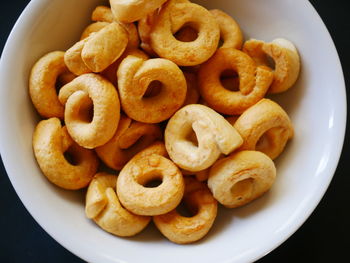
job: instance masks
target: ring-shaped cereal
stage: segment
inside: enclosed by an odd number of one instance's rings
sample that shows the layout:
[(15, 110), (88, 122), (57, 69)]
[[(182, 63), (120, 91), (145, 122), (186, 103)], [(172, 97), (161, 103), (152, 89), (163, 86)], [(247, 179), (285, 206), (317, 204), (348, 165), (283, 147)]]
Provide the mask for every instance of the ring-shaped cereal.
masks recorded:
[[(270, 69), (264, 66), (257, 67), (253, 59), (241, 51), (231, 48), (220, 48), (207, 62), (201, 65), (199, 72), (199, 90), (201, 95), (211, 108), (221, 113), (232, 115), (240, 114), (248, 108), (256, 103), (264, 97), (273, 79), (273, 74)], [(233, 70), (237, 72), (239, 79), (239, 91), (232, 91), (224, 88), (220, 80), (220, 75), (226, 70)]]
[[(220, 35), (219, 27), (215, 19), (211, 13), (203, 7), (193, 3), (187, 2), (182, 2), (175, 0), (170, 0), (163, 6), (152, 27), (151, 33), (150, 35), (152, 48), (159, 56), (170, 60), (181, 66), (191, 66), (200, 64), (209, 59), (215, 52), (218, 46)], [(174, 34), (184, 26), (191, 26), (198, 32), (198, 36), (194, 41), (188, 42), (183, 42), (176, 39)]]
[(192, 178), (187, 177), (185, 180), (185, 193), (183, 198), (183, 202), (192, 213), (194, 216), (188, 217), (182, 216), (175, 210), (163, 215), (154, 216), (153, 221), (162, 234), (174, 243), (183, 244), (192, 243), (204, 237), (209, 231), (213, 224), (217, 214), (217, 202), (206, 185)]
[(29, 82), (29, 91), (32, 102), (38, 112), (41, 116), (45, 118), (56, 117), (63, 119), (64, 113), (64, 106), (59, 102), (58, 98), (55, 85), (60, 74), (68, 71), (68, 70), (64, 62), (64, 52), (60, 51), (55, 51), (47, 54), (38, 60), (33, 67), (31, 71)]
[[(133, 56), (129, 56), (122, 61), (117, 71), (118, 87), (122, 107), (125, 113), (131, 118), (138, 121), (148, 123), (157, 123), (166, 120), (176, 112), (182, 105), (185, 99), (187, 90), (185, 77), (177, 65), (168, 60), (159, 58), (146, 60)], [(163, 83), (159, 94), (149, 97), (144, 97), (148, 87), (154, 80)]]
[(253, 39), (246, 41), (243, 47), (243, 51), (249, 55), (256, 61), (258, 65), (270, 66), (269, 57), (273, 60), (274, 64), (274, 79), (271, 86), (268, 91), (268, 93), (278, 93), (283, 92), (293, 86), (297, 79), (299, 75), (300, 69), (300, 60), (298, 52), (295, 46), (289, 41), (285, 39), (280, 38), (272, 41), (273, 42), (268, 43), (259, 40)]
[[(102, 145), (108, 142), (113, 137), (118, 125), (120, 114), (120, 107), (118, 94), (114, 86), (108, 81), (102, 77), (96, 74), (91, 73), (79, 76), (69, 83), (62, 87), (59, 93), (59, 99), (62, 104), (65, 104), (65, 122), (69, 133), (78, 144), (86, 148), (94, 148)], [(93, 107), (93, 113), (92, 120), (90, 120), (89, 113), (92, 105)]]
[(221, 153), (226, 154), (230, 153), (241, 145), (243, 141), (239, 134), (231, 124), (227, 122), (224, 118), (213, 110), (203, 105), (193, 104), (184, 107), (177, 111), (168, 122), (165, 131), (165, 142), (166, 148), (171, 159), (180, 167), (188, 171), (195, 172), (203, 170), (211, 166), (217, 160)]
[(224, 48), (231, 48), (240, 49), (242, 48), (243, 40), (243, 35), (239, 26), (235, 20), (230, 16), (224, 12), (218, 9), (212, 9), (214, 10), (210, 10), (210, 12), (215, 18), (218, 23), (220, 30), (220, 37), (222, 41), (223, 42), (221, 47)]
[(110, 4), (111, 6), (112, 12), (116, 18), (118, 20), (122, 22), (129, 23), (134, 22), (141, 19), (145, 17), (150, 13), (162, 6), (163, 3), (168, 0), (151, 0), (153, 1), (145, 0), (110, 0)]
[(142, 231), (147, 226), (151, 219), (151, 217), (136, 215), (123, 208), (119, 201), (115, 191), (117, 179), (117, 176), (105, 173), (97, 173), (94, 177), (89, 186), (87, 191), (86, 198), (85, 212), (88, 218), (92, 219), (103, 229), (108, 232), (118, 236), (133, 236)]
[[(49, 118), (51, 119), (40, 121), (35, 130), (33, 136), (33, 145), (34, 153), (40, 168), (49, 181), (62, 188), (72, 190), (83, 188), (88, 185), (97, 170), (99, 162), (97, 156), (93, 151), (85, 149), (77, 145), (72, 139), (68, 133), (66, 127), (62, 127), (59, 118)], [(68, 162), (64, 155), (68, 152), (72, 158), (72, 163)]]
[[(166, 213), (174, 209), (180, 202), (183, 196), (184, 190), (184, 184), (183, 177), (180, 171), (174, 163), (168, 159), (158, 154), (148, 154), (149, 150), (145, 149), (147, 154), (137, 155), (126, 164), (119, 174), (117, 182), (117, 193), (120, 200), (124, 207), (135, 214), (152, 216)], [(154, 180), (162, 180), (161, 184), (156, 187), (150, 188), (144, 185)]]
[(224, 206), (231, 208), (242, 206), (259, 197), (271, 188), (275, 180), (276, 174), (276, 169), (273, 161), (268, 156), (261, 152), (255, 151), (240, 151), (220, 160), (214, 164), (210, 170), (208, 185), (216, 200)]
[(292, 138), (294, 133), (293, 126), (289, 117), (285, 111), (276, 103), (268, 99), (263, 99), (247, 110), (235, 121), (234, 126), (243, 138), (243, 143), (240, 149), (243, 150), (254, 150), (263, 152), (273, 160), (278, 157), (285, 147), (288, 140)]
[(91, 24), (86, 27), (81, 35), (80, 40), (86, 39), (88, 37), (93, 33), (95, 33), (99, 31), (106, 26), (110, 24), (107, 22), (98, 21)]
[(150, 124), (142, 123), (134, 121), (127, 117), (121, 116), (118, 126), (118, 128), (115, 134), (112, 139), (105, 144), (95, 149), (98, 155), (105, 164), (112, 168), (116, 170), (121, 170), (126, 163), (136, 154), (150, 145), (156, 140), (162, 138), (162, 132), (160, 128), (157, 124)]
[(84, 62), (81, 55), (83, 49), (85, 44), (92, 36), (92, 34), (89, 35), (89, 36), (81, 40), (76, 43), (65, 52), (64, 57), (64, 61), (68, 69), (76, 75), (81, 75), (83, 74), (92, 72), (93, 71), (89, 68), (87, 66)]

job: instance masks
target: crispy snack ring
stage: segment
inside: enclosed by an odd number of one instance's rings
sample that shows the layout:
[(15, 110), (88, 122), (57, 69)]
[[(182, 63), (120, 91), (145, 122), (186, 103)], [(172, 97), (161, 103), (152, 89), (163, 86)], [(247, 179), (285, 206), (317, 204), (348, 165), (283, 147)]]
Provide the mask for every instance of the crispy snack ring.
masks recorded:
[[(240, 146), (243, 142), (241, 137), (237, 131), (220, 115), (213, 110), (205, 106), (197, 104), (192, 104), (182, 108), (174, 114), (167, 124), (165, 132), (165, 142), (166, 148), (171, 159), (180, 167), (188, 171), (194, 172), (203, 170), (209, 167), (217, 160), (221, 153), (228, 154)], [(193, 139), (195, 136), (197, 139)]]
[(129, 23), (134, 22), (143, 18), (158, 8), (162, 6), (162, 4), (167, 0), (151, 0), (153, 1), (145, 0), (110, 0), (111, 9), (114, 15), (118, 20), (122, 22)]
[(243, 150), (254, 150), (263, 152), (273, 160), (278, 157), (285, 147), (287, 141), (293, 137), (294, 132), (292, 123), (286, 112), (276, 103), (268, 99), (263, 99), (247, 110), (238, 118), (234, 124), (234, 126), (241, 135), (244, 141), (240, 149)]
[[(176, 64), (168, 60), (159, 58), (155, 59), (145, 60), (141, 58), (133, 56), (129, 56), (123, 60), (118, 69), (117, 75), (118, 81), (118, 88), (122, 106), (125, 113), (131, 118), (138, 121), (148, 123), (157, 123), (168, 119), (175, 111), (179, 109), (185, 100), (187, 87), (185, 78), (182, 72)], [(162, 83), (162, 87), (158, 95), (150, 97), (144, 97), (148, 87), (154, 81), (158, 81)]]
[[(78, 144), (86, 148), (94, 148), (102, 145), (109, 141), (113, 136), (117, 128), (120, 115), (120, 107), (118, 94), (114, 86), (107, 80), (96, 74), (91, 73), (89, 74), (85, 74), (74, 79), (74, 80), (62, 87), (59, 93), (59, 99), (62, 104), (65, 104), (65, 122), (69, 133)], [(93, 114), (92, 119), (90, 121), (89, 110), (93, 104)]]
[(110, 24), (111, 23), (106, 22), (98, 21), (91, 24), (86, 27), (81, 35), (80, 40), (86, 39), (88, 37), (93, 33), (95, 33), (99, 31), (106, 26)]
[(226, 207), (233, 208), (242, 206), (261, 196), (263, 194), (270, 189), (275, 180), (276, 174), (276, 169), (272, 160), (266, 155), (257, 151), (240, 151), (229, 156), (229, 157), (222, 159), (213, 165), (210, 171), (208, 182), (208, 185), (216, 200)]
[(62, 74), (68, 71), (68, 70), (64, 62), (64, 52), (60, 51), (55, 51), (47, 54), (38, 60), (33, 67), (31, 71), (29, 82), (29, 91), (32, 102), (38, 112), (41, 116), (45, 118), (56, 117), (63, 119), (64, 111), (64, 106), (59, 102), (56, 90), (56, 86), (57, 78)]
[[(220, 113), (232, 115), (240, 114), (248, 108), (256, 103), (264, 97), (273, 79), (273, 74), (269, 68), (264, 66), (256, 66), (254, 61), (246, 54), (238, 50), (230, 48), (220, 48), (207, 62), (201, 65), (199, 72), (199, 89), (200, 93), (209, 106)], [(220, 77), (223, 71), (232, 69), (237, 72), (240, 80), (239, 91), (233, 91), (225, 89), (220, 81)]]
[[(141, 215), (150, 215), (152, 216), (167, 213), (176, 207), (180, 202), (183, 196), (184, 190), (184, 184), (183, 177), (180, 171), (174, 163), (168, 159), (154, 152), (162, 152), (164, 148), (161, 144), (156, 144), (138, 154), (126, 164), (119, 174), (117, 185), (117, 193), (123, 206), (133, 213)], [(160, 185), (152, 188), (146, 187), (147, 183), (157, 179), (163, 181)]]
[(269, 43), (262, 41), (254, 39), (249, 40), (244, 44), (243, 51), (249, 55), (255, 60), (258, 65), (270, 66), (268, 55), (274, 62), (274, 79), (271, 86), (268, 91), (270, 93), (278, 93), (283, 92), (293, 86), (297, 79), (299, 75), (300, 69), (300, 60), (298, 52), (294, 45), (289, 41), (285, 39), (280, 38), (276, 39)]
[(156, 216), (153, 217), (153, 221), (162, 234), (174, 243), (183, 244), (191, 243), (197, 241), (205, 236), (212, 226), (217, 214), (217, 202), (206, 185), (192, 178), (187, 177), (185, 180), (185, 193), (183, 199), (183, 201), (187, 208), (192, 212), (193, 216), (187, 217), (181, 216), (175, 209), (165, 214)]
[[(211, 13), (203, 7), (189, 2), (182, 2), (175, 0), (170, 0), (163, 6), (152, 27), (150, 36), (151, 38), (151, 45), (153, 49), (159, 56), (170, 60), (181, 66), (191, 66), (201, 64), (212, 56), (215, 52), (219, 43), (220, 35), (219, 27), (215, 19)], [(173, 35), (185, 25), (193, 27), (198, 33), (196, 40), (189, 42), (184, 42), (177, 40)]]
[[(51, 118), (47, 120), (40, 121), (35, 130), (33, 136), (33, 147), (35, 156), (40, 168), (49, 181), (62, 188), (72, 190), (83, 188), (88, 185), (97, 170), (99, 162), (97, 157), (93, 151), (85, 149), (77, 145), (68, 134), (66, 127), (62, 128), (59, 118)], [(69, 153), (73, 157), (72, 164), (65, 159), (65, 153)]]
[(139, 233), (147, 226), (151, 219), (150, 217), (136, 215), (123, 208), (119, 201), (115, 191), (117, 179), (117, 176), (105, 173), (97, 173), (94, 177), (89, 186), (86, 196), (86, 201), (85, 212), (87, 217), (94, 220), (101, 228), (108, 232), (118, 236), (133, 236)]
[(218, 9), (212, 9), (214, 10), (210, 10), (210, 12), (215, 18), (215, 19), (218, 23), (220, 30), (220, 37), (223, 43), (221, 47), (224, 48), (230, 48), (241, 49), (242, 47), (243, 39), (243, 35), (239, 26), (235, 20), (230, 16), (224, 12)]
[(116, 170), (121, 170), (126, 163), (136, 154), (151, 144), (157, 139), (162, 139), (162, 132), (159, 126), (155, 124), (149, 124), (137, 122), (132, 120), (126, 116), (122, 116), (119, 121), (118, 128), (115, 134), (110, 141), (105, 144), (101, 146), (96, 148), (96, 151), (101, 160), (110, 167)]

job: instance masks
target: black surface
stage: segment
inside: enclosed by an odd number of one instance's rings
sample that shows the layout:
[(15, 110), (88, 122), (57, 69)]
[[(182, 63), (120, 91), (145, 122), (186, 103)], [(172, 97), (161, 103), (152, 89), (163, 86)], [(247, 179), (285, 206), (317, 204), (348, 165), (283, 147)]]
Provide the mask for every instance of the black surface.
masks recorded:
[[(297, 232), (278, 248), (263, 258), (258, 262), (334, 262), (339, 260), (344, 263), (349, 258), (348, 251), (350, 243), (348, 239), (350, 235), (349, 222), (350, 199), (348, 189), (350, 185), (350, 169), (349, 134), (347, 134), (341, 158), (334, 178), (327, 192), (318, 206), (311, 216)], [(0, 226), (1, 230), (0, 241), (0, 262), (83, 262), (81, 260), (62, 247), (47, 234), (33, 219), (21, 203), (12, 186), (1, 162), (0, 191)], [(311, 2), (319, 13), (330, 32), (336, 45), (343, 67), (346, 83), (348, 85), (350, 74), (349, 68), (350, 56), (350, 26), (347, 1), (343, 0), (332, 1), (322, 0), (312, 0)], [(7, 36), (21, 12), (29, 1), (25, 0), (2, 1), (0, 20), (1, 31), (0, 36), (0, 47), (2, 52)], [(317, 42), (314, 47), (317, 48)]]

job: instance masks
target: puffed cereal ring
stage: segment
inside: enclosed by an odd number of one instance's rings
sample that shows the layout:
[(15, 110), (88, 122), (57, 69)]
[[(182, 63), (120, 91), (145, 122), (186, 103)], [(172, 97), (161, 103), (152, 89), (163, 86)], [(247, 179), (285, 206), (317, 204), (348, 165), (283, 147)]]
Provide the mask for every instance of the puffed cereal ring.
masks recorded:
[(45, 118), (56, 117), (63, 119), (64, 111), (64, 107), (59, 101), (57, 95), (56, 89), (56, 85), (57, 79), (59, 75), (64, 73), (68, 70), (64, 62), (64, 52), (60, 51), (55, 51), (47, 54), (38, 60), (33, 67), (31, 71), (29, 82), (29, 91), (32, 102), (38, 112), (41, 116)]
[(234, 124), (235, 127), (242, 137), (244, 141), (240, 149), (243, 150), (254, 150), (263, 152), (273, 160), (278, 157), (285, 147), (288, 140), (292, 138), (294, 133), (293, 126), (289, 117), (285, 111), (276, 103), (268, 99), (263, 99), (247, 110), (238, 118)]
[[(40, 121), (35, 130), (33, 136), (33, 145), (34, 153), (40, 168), (49, 181), (62, 188), (72, 190), (83, 188), (88, 185), (97, 170), (99, 162), (97, 157), (93, 151), (85, 149), (77, 145), (72, 139), (68, 133), (66, 127), (62, 127), (59, 118), (49, 118), (51, 119)], [(68, 152), (72, 158), (71, 162), (68, 162), (65, 156)]]
[(83, 74), (93, 72), (86, 65), (82, 59), (82, 58), (81, 54), (85, 44), (92, 36), (92, 35), (89, 36), (79, 41), (66, 51), (64, 55), (64, 61), (68, 69), (76, 75), (81, 75)]
[(156, 226), (164, 236), (174, 243), (183, 244), (191, 243), (197, 241), (205, 236), (209, 231), (213, 224), (217, 214), (217, 202), (206, 185), (197, 181), (192, 178), (185, 178), (185, 193), (183, 199), (183, 201), (187, 208), (192, 212), (193, 216), (189, 217), (181, 216), (175, 209), (166, 214), (155, 216), (154, 215), (153, 220)]
[(224, 48), (230, 48), (241, 49), (243, 41), (243, 35), (238, 24), (237, 23), (232, 17), (222, 11), (218, 9), (212, 9), (214, 10), (210, 10), (210, 12), (215, 18), (219, 25), (220, 31), (220, 37), (223, 43), (221, 47)]
[(271, 86), (268, 91), (270, 93), (278, 93), (283, 92), (293, 86), (297, 79), (299, 75), (300, 69), (300, 60), (298, 52), (294, 45), (289, 41), (285, 39), (280, 38), (276, 39), (269, 43), (264, 43), (266, 42), (254, 39), (246, 41), (242, 50), (249, 55), (256, 61), (258, 65), (270, 66), (269, 57), (273, 59), (274, 65), (274, 79)]
[(134, 155), (150, 145), (157, 139), (162, 139), (162, 132), (159, 126), (155, 124), (150, 124), (142, 123), (134, 121), (129, 118), (125, 116), (121, 116), (118, 126), (118, 128), (115, 134), (110, 141), (103, 145), (95, 149), (98, 155), (105, 164), (112, 168), (116, 170), (121, 170), (123, 167)]
[[(256, 66), (254, 61), (246, 54), (236, 49), (228, 48), (220, 48), (207, 62), (201, 65), (199, 72), (199, 89), (200, 93), (209, 106), (220, 113), (232, 115), (239, 114), (263, 98), (269, 87), (273, 79), (273, 74), (269, 68), (264, 66)], [(224, 88), (220, 81), (220, 76), (224, 71), (231, 69), (235, 70), (238, 74), (240, 82), (239, 87), (239, 91), (231, 91)]]
[(217, 160), (221, 153), (226, 154), (230, 153), (241, 145), (243, 141), (238, 132), (220, 115), (213, 110), (205, 106), (197, 104), (192, 104), (182, 108), (174, 114), (168, 122), (165, 131), (165, 142), (166, 148), (171, 159), (180, 167), (185, 170), (194, 172), (203, 170), (211, 166)]
[[(182, 72), (176, 64), (168, 60), (159, 58), (146, 60), (133, 56), (129, 56), (122, 61), (117, 72), (118, 84), (118, 88), (122, 106), (125, 113), (131, 118), (138, 121), (148, 123), (157, 123), (168, 119), (175, 111), (179, 109), (185, 100), (187, 87), (185, 78)], [(149, 97), (144, 96), (148, 87), (153, 81), (158, 81), (162, 83), (161, 91), (156, 95)]]
[(99, 22), (95, 22), (87, 26), (84, 30), (80, 38), (80, 40), (82, 40), (88, 37), (93, 33), (95, 33), (99, 31), (106, 26), (110, 24), (111, 23), (105, 22), (97, 21)]
[(136, 215), (123, 208), (119, 201), (115, 191), (117, 179), (117, 176), (105, 173), (97, 173), (94, 177), (89, 186), (86, 196), (86, 202), (85, 211), (88, 218), (92, 219), (103, 229), (108, 232), (118, 236), (133, 236), (139, 233), (147, 226), (151, 219), (151, 217)]
[[(69, 133), (78, 144), (86, 148), (94, 148), (102, 145), (109, 141), (113, 136), (117, 128), (120, 115), (120, 107), (118, 94), (114, 86), (109, 81), (96, 74), (90, 73), (79, 76), (69, 83), (62, 87), (59, 93), (59, 99), (62, 104), (65, 104), (65, 122)], [(90, 121), (89, 110), (93, 104), (93, 115)]]
[(261, 152), (255, 151), (240, 151), (229, 156), (215, 163), (210, 170), (208, 185), (216, 200), (226, 207), (233, 208), (245, 205), (246, 204), (259, 197), (271, 188), (275, 180), (276, 174), (276, 169), (274, 163), (268, 156)]
[(117, 19), (122, 22), (129, 23), (134, 22), (143, 18), (158, 8), (162, 6), (162, 4), (167, 0), (151, 0), (153, 1), (145, 0), (110, 0), (110, 4), (112, 12)]
[[(126, 164), (119, 174), (117, 182), (117, 193), (120, 200), (124, 207), (135, 214), (152, 216), (167, 213), (176, 207), (180, 202), (183, 196), (184, 190), (184, 184), (183, 177), (180, 171), (174, 163), (168, 159), (160, 155), (156, 154), (146, 155), (144, 152), (142, 156), (137, 155)], [(161, 180), (161, 184), (156, 187), (151, 188), (146, 186), (150, 181)]]
[[(150, 36), (151, 38), (151, 45), (153, 49), (159, 56), (170, 60), (181, 66), (191, 66), (201, 64), (212, 56), (215, 52), (218, 46), (220, 35), (219, 27), (215, 19), (211, 13), (203, 7), (193, 3), (187, 2), (181, 2), (177, 0), (170, 0), (162, 7), (152, 27)], [(188, 42), (184, 42), (177, 40), (174, 36), (175, 33), (181, 29), (185, 25), (189, 25), (198, 31), (198, 36), (194, 41)]]

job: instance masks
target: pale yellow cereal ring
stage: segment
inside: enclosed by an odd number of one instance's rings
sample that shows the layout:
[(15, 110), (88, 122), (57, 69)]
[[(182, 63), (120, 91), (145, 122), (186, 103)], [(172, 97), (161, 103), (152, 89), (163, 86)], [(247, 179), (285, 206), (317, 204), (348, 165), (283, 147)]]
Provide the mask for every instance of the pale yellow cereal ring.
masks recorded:
[(151, 0), (153, 1), (145, 0), (110, 0), (110, 4), (112, 11), (114, 15), (118, 20), (122, 22), (129, 23), (134, 22), (143, 18), (158, 8), (162, 6), (162, 4), (167, 0)]
[(294, 131), (292, 123), (286, 112), (276, 103), (268, 99), (263, 99), (247, 110), (238, 118), (234, 124), (234, 126), (243, 138), (243, 143), (240, 149), (243, 150), (254, 150), (263, 152), (273, 160), (279, 156), (284, 149), (287, 142), (293, 137)]
[(118, 128), (115, 134), (110, 141), (105, 144), (101, 146), (96, 148), (96, 151), (101, 160), (110, 167), (116, 170), (121, 170), (126, 163), (136, 154), (150, 145), (157, 139), (162, 139), (162, 132), (159, 126), (155, 124), (150, 124), (142, 123), (134, 121), (129, 118), (125, 116), (121, 116), (118, 126)]
[[(117, 75), (118, 79), (118, 88), (122, 106), (125, 113), (131, 118), (138, 121), (148, 123), (157, 123), (166, 120), (178, 110), (185, 100), (187, 87), (185, 78), (182, 72), (177, 65), (170, 61), (165, 59), (153, 59), (145, 60), (141, 58), (133, 56), (129, 56), (123, 60), (118, 69)], [(163, 83), (159, 94), (149, 97), (144, 96), (150, 84), (155, 81)]]
[[(40, 121), (35, 130), (33, 136), (33, 147), (35, 156), (40, 168), (49, 181), (62, 188), (72, 190), (83, 188), (87, 186), (96, 172), (99, 162), (97, 157), (93, 151), (85, 149), (77, 145), (68, 134), (66, 127), (62, 127), (59, 118), (49, 118), (51, 119)], [(69, 153), (72, 158), (71, 162), (67, 161), (65, 154)]]
[[(118, 125), (120, 114), (120, 107), (118, 94), (114, 86), (108, 81), (102, 77), (96, 74), (91, 73), (89, 74), (85, 74), (76, 78), (72, 81), (61, 88), (59, 95), (59, 99), (62, 104), (65, 104), (65, 122), (69, 133), (76, 142), (83, 147), (91, 149), (104, 144), (110, 140), (116, 131)], [(89, 111), (93, 105), (93, 115), (90, 120)]]
[(80, 40), (82, 40), (88, 37), (93, 33), (95, 33), (99, 31), (106, 26), (110, 24), (111, 23), (105, 22), (97, 21), (99, 22), (95, 22), (87, 26), (84, 30), (80, 38)]
[(68, 70), (64, 62), (64, 52), (60, 51), (55, 51), (47, 54), (38, 60), (33, 67), (31, 71), (29, 82), (29, 90), (30, 96), (34, 106), (40, 115), (45, 118), (56, 117), (63, 119), (64, 111), (64, 107), (59, 101), (57, 96), (56, 87), (57, 78)]
[[(201, 64), (210, 58), (215, 52), (218, 46), (220, 35), (219, 27), (215, 19), (211, 13), (203, 7), (193, 3), (185, 2), (181, 2), (177, 0), (170, 0), (163, 6), (152, 27), (150, 36), (152, 48), (159, 56), (170, 60), (181, 66), (191, 66)], [(198, 33), (198, 37), (194, 41), (188, 42), (183, 42), (176, 39), (174, 34), (187, 24), (191, 24)]]
[(183, 244), (192, 243), (201, 239), (208, 233), (213, 224), (217, 214), (217, 202), (206, 185), (197, 181), (192, 178), (185, 178), (185, 192), (183, 200), (188, 209), (192, 212), (193, 216), (187, 217), (182, 216), (175, 210), (163, 215), (154, 216), (153, 221), (162, 234), (174, 243)]
[[(165, 132), (165, 142), (166, 148), (171, 159), (180, 167), (185, 170), (195, 172), (203, 170), (211, 166), (217, 160), (221, 153), (228, 154), (239, 147), (243, 141), (238, 132), (220, 115), (213, 110), (203, 105), (193, 104), (184, 107), (177, 111), (168, 122)], [(196, 140), (192, 139), (196, 136)]]
[(242, 206), (259, 197), (271, 188), (275, 180), (276, 174), (276, 169), (272, 160), (266, 155), (257, 151), (240, 151), (229, 156), (229, 157), (222, 159), (213, 165), (210, 171), (208, 182), (208, 185), (216, 200), (226, 207), (231, 208)]
[(150, 217), (136, 215), (123, 208), (119, 201), (115, 191), (117, 179), (117, 176), (105, 173), (99, 173), (95, 175), (88, 188), (86, 199), (85, 212), (87, 217), (94, 220), (100, 227), (106, 231), (115, 235), (124, 237), (127, 236), (133, 236), (139, 233), (147, 226), (151, 219)]
[(220, 37), (222, 41), (223, 42), (221, 47), (224, 48), (230, 48), (241, 49), (243, 41), (243, 35), (238, 24), (237, 23), (233, 18), (224, 12), (218, 9), (212, 9), (214, 10), (210, 10), (211, 14), (213, 15), (218, 23), (220, 30)]
[(262, 41), (254, 39), (249, 40), (244, 44), (243, 51), (249, 55), (260, 65), (270, 66), (269, 57), (273, 60), (274, 66), (274, 79), (271, 86), (268, 91), (270, 93), (278, 93), (283, 92), (292, 87), (298, 78), (300, 70), (300, 60), (298, 52), (295, 46), (289, 41), (285, 39), (279, 38), (269, 43)]
[[(124, 207), (135, 214), (142, 215), (148, 215), (152, 216), (167, 213), (176, 207), (180, 202), (183, 196), (184, 190), (184, 184), (183, 177), (180, 171), (174, 163), (168, 159), (158, 154), (147, 154), (142, 156), (137, 155), (126, 164), (119, 174), (117, 182), (117, 193), (120, 200)], [(147, 183), (155, 180), (162, 180), (161, 184), (154, 188), (147, 187)]]
[[(211, 108), (221, 113), (232, 115), (240, 114), (248, 108), (256, 103), (264, 97), (273, 79), (273, 74), (269, 68), (264, 66), (257, 67), (254, 61), (246, 54), (236, 49), (230, 48), (220, 48), (207, 62), (201, 65), (199, 72), (199, 90), (201, 95)], [(239, 77), (239, 91), (233, 91), (225, 89), (221, 83), (220, 77), (223, 72), (231, 69), (237, 72)]]

